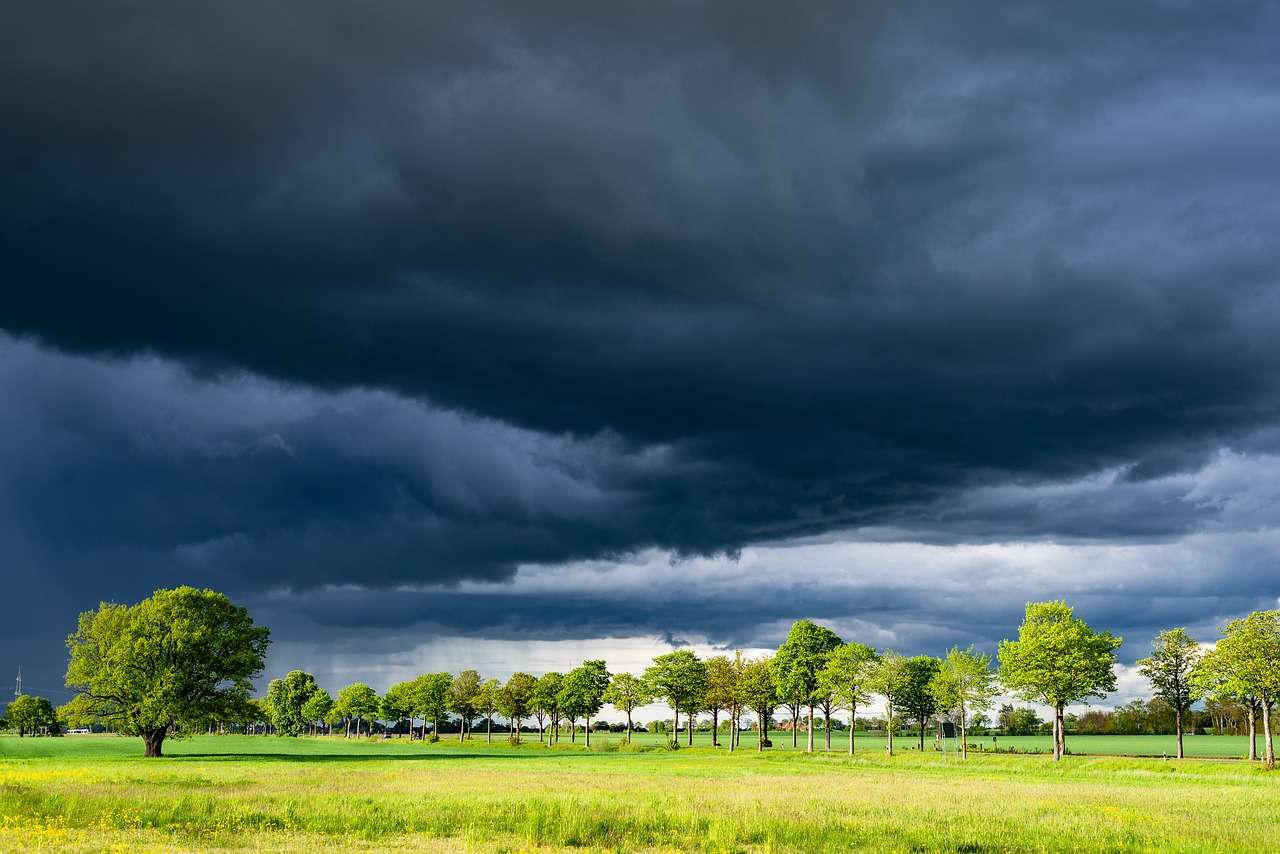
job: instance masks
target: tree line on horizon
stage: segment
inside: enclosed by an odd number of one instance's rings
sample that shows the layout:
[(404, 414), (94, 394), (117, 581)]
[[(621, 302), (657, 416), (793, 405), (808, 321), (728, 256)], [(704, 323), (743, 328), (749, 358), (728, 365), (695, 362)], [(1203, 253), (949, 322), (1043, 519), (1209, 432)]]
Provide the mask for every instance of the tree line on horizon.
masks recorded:
[[(671, 709), (671, 737), (678, 741), (682, 714), (691, 745), (696, 716), (710, 713), (713, 744), (719, 745), (720, 715), (728, 720), (728, 749), (737, 749), (745, 713), (754, 714), (758, 750), (768, 747), (773, 713), (784, 707), (790, 715), (793, 745), (798, 745), (800, 723), (806, 728), (806, 752), (814, 751), (816, 718), (822, 720), (828, 750), (833, 712), (850, 714), (848, 753), (854, 753), (858, 711), (876, 697), (883, 699), (887, 752), (892, 756), (894, 732), (907, 722), (917, 723), (922, 750), (927, 723), (942, 716), (955, 723), (965, 757), (969, 725), (1004, 691), (1050, 708), (1054, 760), (1066, 754), (1066, 707), (1114, 692), (1116, 653), (1123, 639), (1090, 627), (1063, 601), (1028, 603), (1017, 638), (1000, 641), (995, 659), (973, 648), (951, 648), (944, 657), (909, 656), (841, 638), (832, 630), (806, 619), (796, 621), (776, 653), (756, 658), (723, 655), (702, 659), (686, 648), (659, 655), (641, 675), (608, 672), (605, 660), (591, 658), (566, 673), (514, 673), (504, 684), (471, 671), (426, 674), (393, 685), (381, 696), (365, 683), (352, 683), (332, 696), (300, 669), (270, 682), (263, 699), (252, 699), (252, 681), (264, 668), (269, 633), (220, 592), (182, 587), (161, 591), (133, 606), (104, 603), (83, 615), (67, 643), (70, 653), (66, 684), (78, 693), (56, 716), (75, 725), (99, 724), (143, 739), (147, 756), (160, 756), (164, 738), (267, 720), (278, 734), (294, 736), (342, 727), (345, 735), (372, 733), (376, 721), (406, 723), (410, 735), (438, 740), (446, 722), (456, 718), (459, 740), (470, 738), (480, 720), (491, 742), (495, 714), (510, 720), (510, 740), (519, 742), (524, 721), (535, 720), (540, 742), (558, 743), (563, 722), (575, 742), (581, 720), (585, 746), (590, 747), (591, 723), (607, 703), (626, 716), (627, 742), (631, 741), (633, 710), (660, 700)], [(1160, 632), (1138, 665), (1157, 699), (1173, 711), (1179, 759), (1183, 757), (1184, 721), (1195, 701), (1242, 708), (1248, 720), (1250, 759), (1258, 759), (1254, 736), (1261, 717), (1266, 768), (1276, 766), (1270, 714), (1280, 696), (1280, 610), (1254, 612), (1222, 626), (1222, 637), (1207, 651), (1181, 627)], [(22, 734), (56, 727), (40, 698), (20, 697), (8, 706), (7, 723)]]

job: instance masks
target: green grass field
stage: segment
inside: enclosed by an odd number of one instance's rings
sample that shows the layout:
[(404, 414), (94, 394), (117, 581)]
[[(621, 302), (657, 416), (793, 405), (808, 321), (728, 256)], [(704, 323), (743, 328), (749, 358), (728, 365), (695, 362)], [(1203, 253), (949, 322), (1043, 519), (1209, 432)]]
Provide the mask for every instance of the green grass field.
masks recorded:
[(789, 750), (728, 752), (723, 750), (617, 752), (618, 737), (592, 737), (597, 748), (523, 746), (362, 740), (221, 736), (166, 742), (164, 760), (143, 760), (140, 740), (81, 735), (59, 739), (0, 738), (0, 849), (30, 851), (452, 851), (605, 850), (796, 851), (1271, 851), (1280, 849), (1280, 777), (1240, 761), (1171, 761), (1102, 756), (1072, 756), (1057, 765), (1044, 755), (975, 755), (965, 764), (952, 754), (912, 751), (890, 758), (871, 748), (851, 759), (837, 752), (804, 757)]

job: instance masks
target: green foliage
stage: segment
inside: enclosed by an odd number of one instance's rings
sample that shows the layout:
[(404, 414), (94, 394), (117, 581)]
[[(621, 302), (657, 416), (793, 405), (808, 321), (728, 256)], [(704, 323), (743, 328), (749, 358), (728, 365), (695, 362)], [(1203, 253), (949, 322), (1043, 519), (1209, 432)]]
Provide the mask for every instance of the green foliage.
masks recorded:
[(964, 651), (953, 646), (942, 661), (930, 684), (930, 688), (938, 708), (949, 713), (958, 714), (965, 720), (969, 719), (970, 713), (990, 708), (993, 699), (1000, 691), (992, 669), (990, 656), (971, 647)]
[(319, 687), (311, 674), (298, 670), (293, 670), (282, 678), (271, 680), (264, 703), (264, 709), (280, 735), (296, 736), (305, 730), (309, 722), (303, 714), (303, 707), (308, 699), (318, 691)]
[(707, 673), (705, 664), (689, 649), (679, 649), (672, 652), (655, 657), (651, 666), (646, 669), (643, 677), (655, 698), (664, 698), (674, 712), (694, 710), (695, 713), (704, 706), (707, 687)]
[(1199, 644), (1191, 638), (1182, 627), (1160, 632), (1152, 642), (1151, 655), (1138, 660), (1139, 671), (1151, 683), (1154, 693), (1165, 701), (1178, 712), (1185, 712), (1201, 695), (1200, 687), (1191, 677), (1202, 655)]
[(759, 721), (764, 722), (770, 719), (780, 702), (777, 693), (776, 682), (773, 672), (771, 658), (765, 657), (746, 662), (740, 682), (740, 689), (743, 705), (756, 714)]
[(309, 724), (315, 724), (321, 722), (327, 722), (334, 705), (333, 699), (325, 689), (317, 688), (302, 706), (301, 713), (304, 720)]
[(459, 716), (461, 720), (463, 730), (469, 729), (471, 721), (476, 717), (477, 706), (481, 682), (478, 672), (474, 670), (465, 670), (452, 680), (446, 695), (446, 706), (449, 711)]
[(45, 698), (29, 694), (25, 694), (15, 698), (8, 706), (6, 713), (7, 722), (11, 728), (18, 730), (19, 735), (34, 735), (55, 730), (57, 726), (57, 715), (51, 703)]
[(772, 665), (778, 696), (784, 700), (812, 705), (818, 701), (822, 685), (819, 676), (826, 664), (830, 653), (842, 644), (841, 640), (832, 630), (803, 619), (793, 623), (786, 639), (773, 658)]
[(531, 700), (532, 706), (535, 713), (539, 712), (547, 717), (550, 726), (555, 727), (563, 716), (560, 706), (559, 696), (564, 684), (564, 675), (555, 671), (548, 671), (538, 678)]
[(163, 738), (182, 729), (197, 729), (212, 721), (237, 717), (248, 700), (252, 679), (262, 672), (269, 635), (268, 629), (254, 625), (246, 610), (215, 591), (184, 587), (161, 591), (133, 606), (102, 603), (98, 610), (82, 613), (77, 630), (66, 640), (71, 655), (65, 683), (79, 692), (70, 705), (77, 718), (108, 723), (121, 733), (143, 736), (148, 756), (160, 756)]
[(648, 704), (654, 700), (653, 693), (649, 685), (646, 681), (631, 674), (623, 672), (612, 675), (610, 683), (603, 696), (604, 702), (627, 714), (629, 721), (631, 712), (636, 708)]
[(823, 694), (830, 696), (838, 705), (853, 709), (858, 705), (869, 702), (878, 657), (873, 649), (865, 644), (850, 642), (836, 647), (830, 652), (824, 665), (818, 674), (820, 690)]
[(604, 704), (603, 695), (609, 685), (610, 675), (603, 660), (587, 660), (567, 674), (558, 697), (558, 702), (566, 717), (573, 721), (581, 717), (589, 719), (597, 714)]
[(498, 702), (498, 710), (512, 722), (512, 736), (518, 741), (521, 721), (530, 715), (533, 697), (537, 684), (536, 678), (527, 673), (515, 672), (508, 680), (499, 693)]
[(371, 721), (375, 719), (381, 710), (381, 702), (375, 691), (364, 683), (358, 682), (349, 685), (340, 690), (334, 705), (334, 711), (343, 718), (361, 721)]
[(707, 709), (732, 711), (741, 705), (739, 687), (743, 666), (740, 653), (733, 659), (723, 656), (715, 656), (705, 660), (706, 686), (704, 702)]
[(1028, 700), (1041, 702), (1056, 708), (1105, 695), (1116, 688), (1114, 671), (1115, 653), (1123, 641), (1108, 632), (1096, 632), (1074, 614), (1073, 609), (1063, 601), (1028, 603), (1018, 640), (1004, 640), (999, 644), (1000, 680), (1006, 687)]
[(937, 710), (937, 702), (930, 685), (940, 669), (940, 661), (930, 656), (915, 656), (906, 660), (907, 681), (898, 699), (898, 703), (906, 715), (919, 724), (922, 738), (924, 727)]
[(1211, 653), (1205, 655), (1203, 673), (1193, 684), (1226, 694), (1256, 700), (1262, 712), (1265, 745), (1264, 762), (1268, 768), (1274, 768), (1276, 763), (1271, 728), (1271, 709), (1280, 698), (1280, 610), (1252, 612), (1244, 618), (1228, 622), (1223, 628), (1223, 636)]
[(434, 730), (438, 731), (439, 725), (448, 714), (448, 695), (453, 682), (453, 676), (446, 672), (419, 675), (412, 683), (410, 704), (415, 715), (433, 723)]
[(990, 656), (971, 647), (965, 651), (953, 647), (948, 652), (930, 683), (929, 689), (939, 709), (954, 715), (960, 730), (962, 753), (967, 757), (967, 733), (970, 722), (976, 723), (981, 711), (989, 708), (999, 689), (992, 670)]

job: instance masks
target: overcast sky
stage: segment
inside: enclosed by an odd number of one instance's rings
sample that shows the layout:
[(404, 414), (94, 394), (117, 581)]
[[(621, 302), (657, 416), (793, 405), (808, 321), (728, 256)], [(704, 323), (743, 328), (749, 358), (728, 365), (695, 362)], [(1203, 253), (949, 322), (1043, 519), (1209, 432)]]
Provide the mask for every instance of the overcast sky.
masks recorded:
[[(590, 653), (631, 671), (670, 646), (759, 650), (777, 645), (792, 620), (809, 616), (865, 643), (922, 654), (1013, 635), (1026, 600), (1066, 597), (1091, 624), (1125, 635), (1121, 659), (1131, 665), (1157, 629), (1182, 624), (1207, 641), (1224, 619), (1278, 603), (1280, 574), (1280, 61), (1276, 4), (1164, 2), (1117, 4), (715, 3), (20, 3), (0, 34), (0, 678), (22, 666), (30, 687), (62, 700), (63, 642), (79, 611), (185, 582), (222, 589), (274, 630), (268, 675), (305, 665), (331, 689), (359, 677), (378, 687), (428, 669), (565, 670)], [(1116, 703), (1146, 690), (1127, 669)]]

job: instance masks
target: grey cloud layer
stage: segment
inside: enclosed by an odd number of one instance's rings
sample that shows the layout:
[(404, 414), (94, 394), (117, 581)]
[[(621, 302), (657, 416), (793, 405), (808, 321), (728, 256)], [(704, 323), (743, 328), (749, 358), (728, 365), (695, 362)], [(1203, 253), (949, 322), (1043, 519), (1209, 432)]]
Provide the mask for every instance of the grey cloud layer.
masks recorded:
[[(614, 557), (653, 547), (688, 556), (837, 531), (942, 543), (1054, 538), (1165, 542), (1222, 522), (1223, 503), (1188, 501), (1176, 478), (1212, 465), (1220, 448), (1266, 455), (1280, 411), (1279, 199), (1277, 13), (1273, 4), (998, 4), (945, 9), (896, 4), (584, 3), (231, 4), (206, 7), (19, 3), (0, 32), (1, 328), (23, 340), (3, 340), (1, 421), (12, 440), (0, 455), (1, 557), (25, 592), (70, 613), (91, 590), (135, 595), (158, 581), (191, 580), (265, 590), (350, 582), (368, 588), (510, 579), (517, 566)], [(607, 625), (689, 632), (708, 613), (691, 598), (603, 612)], [(529, 625), (583, 625), (583, 615), (540, 600), (511, 600)], [(398, 609), (347, 597), (346, 622), (373, 624)], [(459, 592), (450, 616), (461, 632), (485, 623)]]

